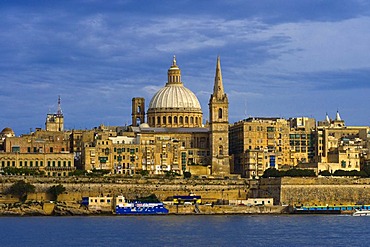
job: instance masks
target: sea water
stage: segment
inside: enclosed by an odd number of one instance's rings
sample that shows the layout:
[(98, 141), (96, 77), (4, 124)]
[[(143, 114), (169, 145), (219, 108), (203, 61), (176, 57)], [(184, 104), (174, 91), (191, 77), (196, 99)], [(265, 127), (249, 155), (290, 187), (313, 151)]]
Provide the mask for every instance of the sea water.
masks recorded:
[(370, 217), (355, 217), (343, 215), (326, 215), (322, 216), (312, 215), (246, 216), (175, 216), (111, 216), (105, 217), (101, 216), (73, 217), (0, 217), (0, 246), (366, 246), (370, 245), (368, 234)]

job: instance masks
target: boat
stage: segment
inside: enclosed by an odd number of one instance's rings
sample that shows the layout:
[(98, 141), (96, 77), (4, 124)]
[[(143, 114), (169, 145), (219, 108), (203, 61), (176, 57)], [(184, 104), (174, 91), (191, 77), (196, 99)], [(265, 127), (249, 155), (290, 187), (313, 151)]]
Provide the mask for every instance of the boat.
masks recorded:
[(358, 204), (354, 205), (336, 205), (316, 206), (302, 206), (304, 205), (299, 206), (295, 206), (291, 208), (290, 213), (295, 214), (340, 214), (344, 213), (345, 214), (349, 214), (353, 212), (354, 210), (359, 211), (365, 212), (366, 211), (370, 212), (370, 205), (363, 205)]
[(351, 215), (356, 216), (370, 216), (370, 210), (359, 210), (355, 209), (357, 210)]
[(161, 202), (146, 202), (136, 201), (130, 202), (126, 200), (123, 196), (118, 196), (116, 205), (115, 209), (115, 213), (118, 215), (146, 215), (165, 214), (169, 214), (169, 209), (165, 208), (163, 203)]
[(325, 207), (321, 207), (315, 206), (317, 207), (297, 207), (293, 208), (292, 214), (341, 214), (341, 210), (336, 208)]

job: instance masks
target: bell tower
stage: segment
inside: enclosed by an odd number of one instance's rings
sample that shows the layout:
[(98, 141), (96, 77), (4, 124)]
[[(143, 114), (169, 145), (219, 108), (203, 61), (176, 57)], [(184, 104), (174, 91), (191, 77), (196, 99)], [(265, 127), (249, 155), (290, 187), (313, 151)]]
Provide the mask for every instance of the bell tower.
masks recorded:
[(213, 93), (210, 98), (209, 104), (210, 132), (210, 145), (212, 158), (211, 171), (212, 175), (219, 175), (224, 176), (230, 174), (229, 149), (228, 126), (229, 128), (228, 113), (228, 99), (223, 87), (220, 61), (220, 57), (217, 58), (216, 71)]
[(46, 131), (64, 131), (64, 118), (61, 107), (61, 99), (59, 95), (58, 98), (58, 109), (56, 114), (47, 114), (46, 122), (45, 123), (45, 127)]
[(145, 99), (143, 98), (133, 98), (132, 101), (132, 126), (138, 126), (143, 123), (145, 123)]

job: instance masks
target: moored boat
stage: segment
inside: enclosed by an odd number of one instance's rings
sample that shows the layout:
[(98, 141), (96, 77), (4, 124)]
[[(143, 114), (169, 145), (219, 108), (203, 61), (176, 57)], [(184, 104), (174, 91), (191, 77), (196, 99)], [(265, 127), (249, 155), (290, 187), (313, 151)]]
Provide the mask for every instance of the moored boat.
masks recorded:
[(305, 206), (301, 205), (303, 206), (294, 206), (290, 212), (294, 214), (343, 214), (341, 213), (347, 214), (351, 214), (354, 210), (364, 212), (369, 212), (369, 217), (370, 215), (370, 205), (336, 205), (316, 206)]
[(370, 210), (357, 210), (351, 215), (356, 216), (370, 216)]
[(118, 196), (116, 205), (115, 209), (115, 213), (119, 215), (136, 215), (153, 214), (151, 215), (158, 214), (168, 214), (169, 210), (165, 208), (163, 203), (161, 202), (143, 202), (137, 201), (129, 202), (122, 196)]

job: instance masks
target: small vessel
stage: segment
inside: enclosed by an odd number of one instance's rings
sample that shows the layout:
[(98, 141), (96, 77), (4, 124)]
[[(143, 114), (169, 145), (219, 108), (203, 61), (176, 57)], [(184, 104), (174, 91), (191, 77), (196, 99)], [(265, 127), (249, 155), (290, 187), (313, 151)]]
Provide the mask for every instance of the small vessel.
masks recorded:
[(351, 215), (356, 216), (370, 216), (370, 210), (357, 210)]
[(341, 210), (336, 208), (323, 207), (319, 207), (317, 206), (315, 207), (307, 207), (293, 208), (292, 214), (341, 214)]
[(146, 215), (150, 214), (154, 215), (155, 214), (168, 214), (169, 210), (165, 208), (163, 203), (161, 202), (143, 202), (137, 201), (129, 202), (122, 196), (118, 196), (115, 211), (116, 214), (121, 215), (142, 215), (146, 214)]

